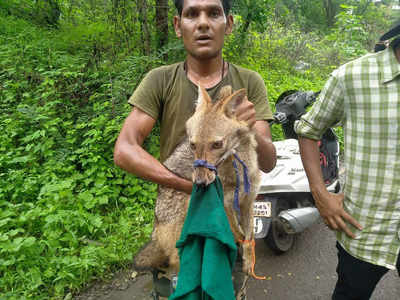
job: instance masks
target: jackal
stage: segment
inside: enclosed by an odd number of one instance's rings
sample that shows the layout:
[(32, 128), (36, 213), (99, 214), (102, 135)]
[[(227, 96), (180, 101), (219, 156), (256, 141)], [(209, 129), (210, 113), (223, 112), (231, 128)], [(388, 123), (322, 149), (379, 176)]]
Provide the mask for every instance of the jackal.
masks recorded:
[[(223, 185), (224, 197), (224, 207), (236, 242), (240, 242), (242, 247), (243, 269), (244, 274), (250, 274), (252, 267), (252, 245), (246, 241), (253, 241), (253, 204), (256, 197), (260, 179), (256, 149), (257, 144), (253, 132), (244, 121), (238, 121), (235, 114), (236, 107), (247, 97), (244, 89), (232, 93), (230, 85), (222, 88), (218, 99), (214, 104), (204, 88), (199, 87), (199, 94), (195, 114), (186, 122), (187, 137), (174, 151), (164, 164), (169, 170), (197, 184), (207, 185), (213, 182), (216, 175), (214, 171), (204, 167), (193, 168), (193, 160), (203, 160), (212, 165), (217, 166), (218, 174)], [(186, 214), (190, 198), (187, 194), (168, 188), (160, 186), (156, 204), (154, 226), (151, 241), (139, 252), (134, 261), (137, 269), (161, 269), (165, 268), (178, 275), (179, 267), (179, 261), (178, 252), (175, 246), (176, 242), (179, 238)], [(250, 190), (245, 193), (243, 184), (237, 187), (236, 174), (233, 164), (233, 154), (237, 155), (247, 168), (247, 172), (250, 183)], [(234, 196), (236, 188), (239, 188), (239, 202), (240, 214), (238, 215), (234, 208)], [(237, 163), (237, 174), (243, 174), (243, 164)]]

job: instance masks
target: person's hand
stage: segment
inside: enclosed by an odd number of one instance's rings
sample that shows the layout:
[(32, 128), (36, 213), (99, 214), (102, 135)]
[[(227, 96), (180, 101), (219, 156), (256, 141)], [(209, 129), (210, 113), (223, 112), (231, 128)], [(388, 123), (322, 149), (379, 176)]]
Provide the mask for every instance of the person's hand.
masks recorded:
[(242, 102), (236, 109), (236, 115), (238, 120), (247, 122), (248, 126), (251, 128), (253, 127), (256, 121), (256, 112), (254, 106), (254, 104), (248, 100), (247, 95), (244, 100)]
[(350, 238), (355, 238), (355, 236), (346, 225), (345, 220), (349, 223), (360, 230), (362, 230), (362, 226), (349, 214), (344, 210), (343, 205), (344, 193), (336, 194), (327, 192), (322, 195), (318, 196), (314, 196), (316, 205), (319, 211), (321, 216), (328, 227), (333, 230), (345, 232)]

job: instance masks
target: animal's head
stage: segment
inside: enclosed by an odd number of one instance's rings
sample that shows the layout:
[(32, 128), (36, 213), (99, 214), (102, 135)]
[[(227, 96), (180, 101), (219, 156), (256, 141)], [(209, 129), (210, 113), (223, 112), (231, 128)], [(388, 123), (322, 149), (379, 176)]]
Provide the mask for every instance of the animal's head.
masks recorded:
[[(237, 120), (235, 112), (237, 107), (242, 103), (246, 96), (246, 90), (242, 89), (232, 93), (230, 86), (224, 87), (221, 91), (219, 99), (216, 103), (212, 103), (211, 99), (204, 88), (199, 85), (199, 93), (196, 110), (194, 114), (186, 123), (186, 128), (191, 150), (193, 151), (195, 160), (202, 160), (213, 166), (217, 165), (241, 143), (242, 138), (246, 136), (250, 129), (245, 122)], [(193, 182), (199, 185), (207, 185), (211, 183), (215, 180), (215, 172), (205, 167), (195, 167), (193, 174)]]

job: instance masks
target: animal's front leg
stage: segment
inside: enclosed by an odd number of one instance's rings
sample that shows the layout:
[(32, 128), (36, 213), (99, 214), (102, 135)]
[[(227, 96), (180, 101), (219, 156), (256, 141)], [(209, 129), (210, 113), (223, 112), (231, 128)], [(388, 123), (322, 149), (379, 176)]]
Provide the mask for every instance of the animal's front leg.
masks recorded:
[(255, 255), (254, 250), (255, 252), (254, 243), (254, 228), (253, 205), (253, 201), (249, 200), (254, 198), (253, 197), (245, 197), (241, 203), (240, 207), (241, 215), (241, 223), (243, 230), (244, 234), (244, 238), (242, 242), (243, 255), (243, 272), (246, 274), (251, 274), (253, 266), (253, 255)]
[(225, 205), (225, 211), (228, 218), (228, 220), (230, 224), (231, 230), (234, 236), (235, 242), (238, 242), (244, 239), (245, 238), (245, 234), (238, 221), (238, 219), (236, 215), (236, 212), (231, 205)]

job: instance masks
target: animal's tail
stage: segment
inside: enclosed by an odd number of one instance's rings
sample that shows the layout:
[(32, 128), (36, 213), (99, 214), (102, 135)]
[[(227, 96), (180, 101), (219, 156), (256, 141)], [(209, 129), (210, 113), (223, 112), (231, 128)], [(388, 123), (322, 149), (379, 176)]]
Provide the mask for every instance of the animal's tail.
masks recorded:
[(156, 269), (167, 264), (168, 258), (163, 251), (156, 241), (152, 240), (144, 245), (139, 251), (135, 257), (133, 263), (136, 270), (143, 271), (147, 271), (151, 270)]

